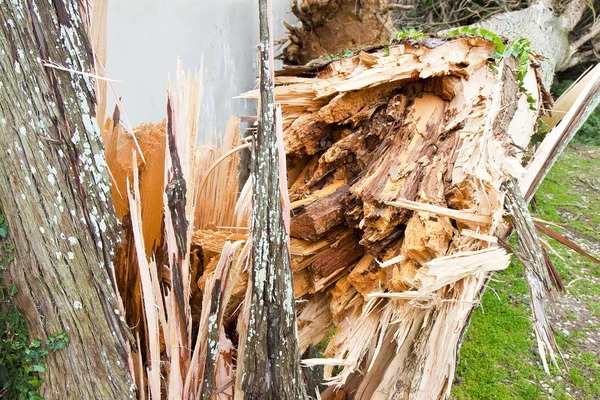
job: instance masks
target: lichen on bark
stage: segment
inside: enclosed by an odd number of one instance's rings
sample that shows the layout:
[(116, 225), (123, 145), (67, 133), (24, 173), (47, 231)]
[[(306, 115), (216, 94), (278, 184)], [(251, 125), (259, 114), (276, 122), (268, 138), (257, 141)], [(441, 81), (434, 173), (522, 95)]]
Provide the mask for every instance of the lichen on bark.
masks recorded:
[(112, 279), (112, 258), (119, 239), (99, 130), (94, 117), (94, 85), (92, 79), (80, 73), (61, 70), (49, 65), (56, 64), (73, 71), (92, 72), (91, 50), (79, 3), (56, 0), (51, 2), (14, 0), (0, 3), (0, 117), (2, 133), (0, 137), (0, 200), (13, 234), (15, 249), (15, 261), (8, 271), (6, 279), (20, 289), (15, 301), (25, 318), (32, 335), (41, 339), (64, 330), (72, 340), (66, 350), (49, 356), (42, 394), (48, 398), (127, 398), (135, 395), (127, 366), (128, 360), (127, 330), (124, 326)]

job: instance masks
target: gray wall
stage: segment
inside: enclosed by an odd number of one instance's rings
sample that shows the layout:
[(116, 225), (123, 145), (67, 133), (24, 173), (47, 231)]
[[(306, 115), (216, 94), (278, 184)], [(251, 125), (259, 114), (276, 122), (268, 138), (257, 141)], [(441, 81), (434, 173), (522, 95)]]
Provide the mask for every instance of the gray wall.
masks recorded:
[[(199, 140), (204, 143), (213, 132), (222, 133), (229, 117), (233, 115), (255, 115), (255, 102), (231, 98), (256, 86), (258, 59), (256, 48), (258, 41), (258, 13), (257, 0), (109, 0), (108, 17), (108, 50), (107, 67), (110, 78), (123, 81), (115, 84), (128, 118), (133, 126), (141, 122), (153, 122), (162, 120), (165, 115), (165, 99), (167, 75), (175, 76), (177, 56), (181, 56), (184, 69), (189, 72), (204, 65), (203, 82), (203, 92)], [(289, 12), (291, 0), (273, 0), (275, 39), (284, 36), (282, 18), (293, 23), (293, 16)], [(109, 91), (109, 116), (114, 105)]]

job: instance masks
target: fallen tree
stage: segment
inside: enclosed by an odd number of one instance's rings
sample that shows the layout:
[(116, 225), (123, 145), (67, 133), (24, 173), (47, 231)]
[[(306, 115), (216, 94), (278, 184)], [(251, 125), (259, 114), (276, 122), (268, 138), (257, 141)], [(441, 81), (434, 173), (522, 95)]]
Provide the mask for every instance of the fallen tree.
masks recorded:
[[(286, 154), (294, 296), (297, 300), (299, 350), (303, 353), (332, 334), (323, 358), (303, 360), (306, 369), (323, 364), (328, 388), (320, 394), (322, 398), (443, 398), (449, 394), (462, 334), (490, 273), (508, 267), (509, 255), (502, 246), (512, 224), (504, 219), (506, 198), (515, 200), (510, 216), (529, 232), (529, 242), (523, 242), (522, 251), (528, 251), (532, 293), (541, 301), (534, 308), (540, 351), (555, 362), (557, 351), (545, 314), (545, 298), (551, 299), (553, 283), (560, 288), (560, 278), (550, 274), (551, 266), (540, 261), (535, 233), (522, 205), (557, 152), (539, 150), (530, 166), (526, 165), (527, 148), (547, 96), (536, 67), (536, 59), (523, 44), (508, 45), (487, 32), (465, 30), (448, 37), (434, 36), (400, 41), (349, 57), (313, 66), (287, 68), (276, 76), (275, 98), (281, 107), (282, 144)], [(194, 393), (202, 393), (209, 385), (222, 396), (241, 398), (244, 367), (232, 361), (244, 358), (245, 348), (239, 338), (246, 336), (250, 299), (247, 287), (252, 238), (249, 234), (251, 181), (247, 182), (238, 197), (236, 152), (249, 146), (240, 142), (240, 119), (232, 119), (222, 146), (197, 149), (195, 164), (196, 210), (187, 210), (188, 221), (195, 227), (190, 246), (189, 297), (184, 297), (184, 308), (192, 309), (188, 326), (199, 324), (193, 352), (179, 355), (185, 382), (203, 381)], [(154, 342), (140, 341), (141, 356), (136, 374), (141, 389), (148, 378), (151, 398), (159, 398), (150, 385), (161, 371), (165, 390), (170, 393), (180, 380), (167, 366), (174, 362), (167, 333), (172, 329), (168, 306), (153, 318), (153, 302), (144, 303), (140, 311), (145, 318), (129, 321), (142, 336), (155, 336)], [(578, 100), (539, 148), (547, 149), (550, 144), (564, 144), (593, 103), (599, 76), (597, 70), (578, 84)], [(151, 292), (160, 305), (175, 292), (172, 265), (161, 278), (153, 264), (139, 266), (151, 280), (129, 294), (127, 302)], [(155, 181), (143, 171), (154, 166), (107, 157), (111, 170), (122, 171), (115, 179), (122, 182), (132, 172), (134, 186), (147, 187)], [(160, 235), (150, 241), (134, 228), (153, 221), (138, 209), (155, 205), (143, 200), (131, 210), (133, 238), (149, 246), (160, 241)], [(147, 128), (136, 132), (142, 149), (146, 149)], [(160, 247), (155, 246), (154, 259), (167, 261)], [(218, 353), (209, 351), (208, 344), (217, 342)], [(137, 257), (145, 259), (145, 249), (137, 247)], [(138, 269), (137, 262), (129, 262), (127, 269)], [(151, 372), (141, 368), (156, 363)], [(128, 151), (136, 149), (130, 137)], [(257, 99), (259, 91), (245, 95)]]

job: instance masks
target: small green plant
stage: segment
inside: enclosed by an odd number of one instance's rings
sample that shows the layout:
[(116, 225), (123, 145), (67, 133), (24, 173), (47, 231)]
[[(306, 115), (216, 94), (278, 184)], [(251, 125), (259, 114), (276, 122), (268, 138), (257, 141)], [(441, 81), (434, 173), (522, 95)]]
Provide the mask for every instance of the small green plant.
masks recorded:
[(413, 28), (409, 29), (404, 29), (401, 31), (397, 31), (395, 35), (395, 39), (399, 40), (404, 39), (411, 39), (415, 40), (425, 36), (427, 36), (427, 34), (423, 32), (417, 30)]
[(22, 316), (13, 304), (12, 299), (18, 292), (17, 287), (12, 283), (5, 289), (2, 284), (5, 267), (3, 260), (10, 262), (12, 258), (12, 247), (8, 246), (5, 241), (8, 235), (8, 227), (4, 216), (0, 214), (0, 249), (4, 254), (0, 255), (0, 398), (11, 400), (42, 399), (38, 392), (39, 388), (43, 381), (38, 374), (46, 372), (43, 358), (50, 352), (55, 352), (63, 348), (69, 343), (70, 339), (66, 333), (52, 336), (44, 342), (38, 339), (30, 341), (25, 322)]
[[(492, 42), (495, 46), (495, 50), (491, 56), (498, 61), (510, 57), (516, 57), (519, 62), (518, 67), (513, 71), (516, 75), (519, 86), (519, 90), (526, 95), (527, 101), (532, 112), (536, 110), (536, 101), (532, 94), (528, 92), (524, 85), (524, 80), (529, 68), (529, 61), (531, 57), (531, 45), (528, 39), (521, 37), (507, 45), (501, 37), (495, 33), (485, 29), (467, 26), (454, 29), (449, 31), (447, 35), (464, 35), (481, 37)], [(497, 63), (489, 66), (495, 71)]]
[(336, 60), (348, 57), (351, 57), (355, 55), (355, 52), (352, 51), (348, 49), (347, 49), (342, 52), (338, 54), (334, 55), (335, 54), (328, 54), (326, 58), (329, 62), (330, 61)]

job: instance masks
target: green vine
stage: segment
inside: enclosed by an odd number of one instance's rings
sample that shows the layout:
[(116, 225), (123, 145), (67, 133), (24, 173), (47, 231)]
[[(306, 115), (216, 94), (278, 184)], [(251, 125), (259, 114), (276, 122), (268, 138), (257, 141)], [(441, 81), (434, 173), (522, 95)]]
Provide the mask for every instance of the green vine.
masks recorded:
[[(524, 80), (529, 68), (529, 61), (531, 57), (531, 45), (528, 39), (521, 37), (507, 45), (501, 37), (495, 33), (482, 28), (470, 27), (461, 27), (449, 31), (447, 35), (464, 35), (481, 37), (493, 43), (496, 49), (491, 56), (498, 61), (510, 57), (516, 57), (519, 63), (517, 68), (513, 71), (516, 75), (520, 91), (525, 94), (530, 108), (533, 112), (537, 109), (536, 104), (536, 100), (532, 95), (525, 87)], [(497, 63), (490, 65), (495, 72)]]
[(355, 52), (347, 49), (342, 52), (338, 54), (334, 55), (335, 54), (328, 54), (325, 60), (332, 61), (348, 57), (351, 57), (355, 55)]
[[(63, 348), (71, 341), (65, 332), (55, 336), (52, 336), (44, 342), (38, 339), (30, 341), (24, 319), (14, 305), (12, 301), (18, 290), (14, 284), (10, 284), (6, 289), (0, 285), (0, 398), (10, 400), (33, 400), (43, 399), (38, 390), (43, 382), (39, 375), (46, 372), (43, 358), (51, 352), (55, 352)], [(8, 226), (4, 217), (0, 213), (0, 252), (5, 253), (0, 255), (0, 283), (2, 283), (6, 268), (4, 261), (9, 262), (13, 260), (13, 248), (6, 244), (8, 233)]]
[(395, 39), (397, 40), (406, 39), (411, 39), (415, 40), (425, 36), (427, 36), (427, 34), (423, 32), (417, 30), (413, 28), (409, 29), (404, 29), (401, 31), (397, 31), (395, 35)]

